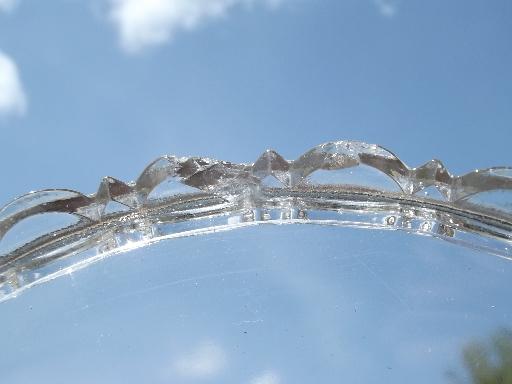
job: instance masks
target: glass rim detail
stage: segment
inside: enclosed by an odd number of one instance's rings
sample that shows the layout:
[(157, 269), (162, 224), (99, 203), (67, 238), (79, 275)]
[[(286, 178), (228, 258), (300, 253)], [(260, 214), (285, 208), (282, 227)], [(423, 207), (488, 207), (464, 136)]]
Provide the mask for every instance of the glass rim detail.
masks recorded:
[[(61, 213), (77, 218), (76, 223), (47, 231), (39, 236), (7, 249), (0, 257), (0, 300), (16, 296), (21, 291), (33, 285), (73, 271), (110, 255), (166, 239), (189, 236), (262, 224), (316, 224), (399, 230), (436, 237), (481, 250), (512, 260), (512, 213), (509, 208), (511, 195), (502, 197), (503, 192), (512, 193), (512, 167), (497, 167), (474, 171), (461, 176), (451, 175), (440, 160), (432, 160), (417, 168), (410, 168), (391, 152), (381, 146), (354, 141), (335, 141), (316, 146), (291, 162), (272, 150), (266, 150), (254, 163), (240, 164), (200, 157), (163, 156), (150, 163), (135, 181), (126, 183), (111, 177), (104, 177), (96, 193), (89, 195), (67, 189), (54, 189), (31, 192), (12, 201), (0, 209), (0, 246), (8, 240), (6, 235), (16, 231), (17, 223), (37, 215)], [(361, 182), (345, 182), (342, 176), (324, 183), (313, 177), (317, 171), (326, 171), (330, 174), (345, 170), (355, 170), (362, 167), (374, 171), (392, 181), (396, 187), (394, 191)], [(438, 193), (438, 197), (424, 196), (420, 192), (433, 187)], [(494, 193), (501, 195), (498, 204), (487, 195)]]

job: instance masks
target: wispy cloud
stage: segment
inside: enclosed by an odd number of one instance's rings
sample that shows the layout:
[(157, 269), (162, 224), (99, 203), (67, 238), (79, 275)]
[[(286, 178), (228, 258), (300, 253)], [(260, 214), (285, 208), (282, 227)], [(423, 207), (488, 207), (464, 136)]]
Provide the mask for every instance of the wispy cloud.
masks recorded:
[(220, 373), (225, 368), (227, 361), (226, 355), (223, 349), (215, 343), (211, 342), (207, 342), (202, 344), (190, 353), (182, 356), (176, 359), (173, 364), (173, 371), (183, 378), (191, 378), (195, 379), (202, 378), (211, 378)]
[(0, 11), (8, 12), (12, 11), (17, 4), (18, 2), (18, 0), (0, 0)]
[(388, 17), (391, 18), (395, 16), (398, 10), (398, 5), (396, 1), (392, 0), (374, 0), (375, 5), (376, 5), (378, 10), (382, 16)]
[(21, 115), (25, 112), (27, 104), (26, 98), (16, 64), (10, 57), (0, 51), (0, 115), (5, 115), (12, 114)]
[(162, 44), (172, 39), (179, 30), (193, 30), (201, 24), (210, 20), (222, 18), (233, 8), (244, 5), (249, 6), (260, 3), (267, 7), (276, 8), (283, 0), (143, 0), (110, 0), (110, 18), (118, 30), (121, 45), (128, 53), (136, 53), (147, 47)]
[(251, 380), (250, 384), (278, 384), (281, 382), (278, 375), (274, 372), (270, 371), (266, 372), (261, 375), (256, 377)]

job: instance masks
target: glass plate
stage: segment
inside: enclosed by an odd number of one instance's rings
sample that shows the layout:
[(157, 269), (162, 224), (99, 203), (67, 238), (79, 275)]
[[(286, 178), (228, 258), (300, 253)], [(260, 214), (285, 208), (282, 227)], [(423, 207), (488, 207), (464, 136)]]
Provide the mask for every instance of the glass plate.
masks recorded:
[(0, 339), (4, 346), (0, 366), (2, 382), (150, 383), (383, 383), (508, 383), (512, 376), (512, 308), (509, 291), (512, 282), (510, 192), (512, 185), (508, 167), (482, 170), (454, 177), (436, 160), (411, 169), (389, 151), (374, 145), (344, 141), (319, 145), (295, 161), (286, 161), (275, 152), (267, 151), (253, 164), (237, 164), (201, 158), (164, 157), (152, 163), (133, 184), (105, 177), (96, 194), (87, 196), (74, 191), (52, 190), (27, 194), (0, 210), (0, 295)]

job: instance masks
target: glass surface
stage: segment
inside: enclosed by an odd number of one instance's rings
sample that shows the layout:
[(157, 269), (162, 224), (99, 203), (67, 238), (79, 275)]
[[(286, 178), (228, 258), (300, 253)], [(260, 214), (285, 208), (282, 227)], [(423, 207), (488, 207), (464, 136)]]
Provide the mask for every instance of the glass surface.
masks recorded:
[[(403, 231), (375, 231), (314, 225), (260, 226), (231, 231), (162, 241), (147, 247), (116, 255), (26, 291), (18, 297), (0, 304), (0, 339), (4, 346), (0, 366), (4, 383), (42, 382), (105, 383), (114, 382), (137, 383), (251, 383), (266, 384), (289, 383), (431, 383), (472, 382), (467, 355), (475, 345), (487, 348), (498, 334), (506, 345), (506, 329), (512, 329), (512, 308), (508, 288), (512, 277), (512, 263), (506, 259), (425, 236), (413, 236)], [(478, 362), (497, 359), (482, 353)]]

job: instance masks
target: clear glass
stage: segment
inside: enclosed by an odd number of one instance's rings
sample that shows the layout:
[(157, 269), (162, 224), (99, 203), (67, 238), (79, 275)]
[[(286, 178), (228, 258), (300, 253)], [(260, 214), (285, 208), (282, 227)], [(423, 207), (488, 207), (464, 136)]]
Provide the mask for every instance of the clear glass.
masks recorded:
[(512, 264), (508, 260), (438, 240), (397, 231), (368, 231), (363, 229), (308, 225), (246, 227), (240, 230), (170, 240), (114, 256), (24, 292), (18, 298), (1, 303), (0, 338), (5, 346), (0, 369), (8, 383), (53, 382), (98, 383), (124, 382), (179, 383), (279, 383), (400, 382), (429, 383), (472, 382), (465, 356), (475, 343), (485, 346), (504, 329), (512, 327), (512, 310), (508, 289), (512, 276)]
[(509, 209), (511, 182), (509, 168), (495, 168), (453, 177), (437, 159), (413, 169), (382, 147), (355, 142), (335, 142), (317, 146), (294, 161), (287, 161), (274, 151), (267, 151), (253, 164), (235, 164), (211, 159), (163, 157), (150, 164), (135, 182), (129, 183), (106, 177), (92, 196), (69, 190), (49, 190), (26, 194), (0, 210), (0, 338), (5, 346), (0, 369), (8, 383), (56, 382), (248, 383), (267, 384), (290, 383), (386, 382), (421, 383), (507, 383), (512, 377), (512, 307), (510, 303), (512, 218)]

